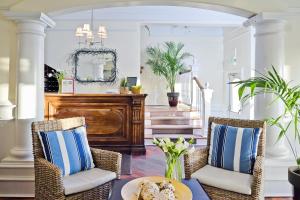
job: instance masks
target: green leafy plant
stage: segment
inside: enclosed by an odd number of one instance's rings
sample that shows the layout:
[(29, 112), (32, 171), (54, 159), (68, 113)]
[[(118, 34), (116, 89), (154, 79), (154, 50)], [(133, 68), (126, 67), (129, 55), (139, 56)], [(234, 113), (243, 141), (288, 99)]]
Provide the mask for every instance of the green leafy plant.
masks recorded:
[(128, 85), (127, 80), (126, 78), (122, 78), (120, 82), (120, 87), (127, 87), (127, 83)]
[[(278, 127), (280, 131), (278, 136), (278, 140), (283, 139), (281, 138), (286, 137), (294, 157), (299, 168), (300, 166), (300, 158), (295, 145), (293, 145), (287, 135), (288, 130), (293, 127), (294, 138), (296, 143), (300, 144), (299, 124), (300, 104), (299, 100), (300, 98), (300, 85), (295, 86), (291, 86), (290, 82), (286, 82), (278, 73), (272, 65), (272, 70), (268, 70), (266, 74), (259, 74), (259, 76), (253, 77), (246, 80), (239, 81), (235, 82), (231, 82), (231, 84), (236, 84), (240, 87), (238, 91), (241, 102), (244, 103), (251, 98), (257, 95), (264, 94), (271, 94), (274, 96), (274, 100), (271, 103), (278, 101), (282, 102), (284, 106), (283, 112), (278, 115), (280, 116), (274, 116), (266, 120), (269, 125)], [(247, 88), (251, 91), (245, 89)]]
[(176, 142), (172, 142), (169, 138), (164, 138), (160, 139), (154, 138), (153, 143), (154, 144), (160, 148), (165, 154), (166, 158), (166, 170), (165, 175), (167, 178), (174, 179), (181, 181), (182, 177), (182, 169), (180, 159), (180, 157), (190, 151), (194, 151), (194, 147), (190, 148), (189, 149), (190, 145), (194, 143), (194, 139), (189, 139), (191, 140), (187, 141), (182, 137), (180, 137)]
[(147, 64), (151, 67), (154, 74), (165, 77), (166, 80), (169, 88), (170, 88), (171, 92), (175, 92), (175, 85), (177, 77), (179, 73), (186, 70), (186, 69), (185, 65), (183, 61), (187, 58), (193, 55), (190, 55), (192, 54), (186, 52), (182, 52), (184, 47), (184, 44), (180, 43), (170, 42), (165, 42), (163, 46), (163, 48), (157, 47), (147, 47), (146, 51), (149, 57), (146, 63)]

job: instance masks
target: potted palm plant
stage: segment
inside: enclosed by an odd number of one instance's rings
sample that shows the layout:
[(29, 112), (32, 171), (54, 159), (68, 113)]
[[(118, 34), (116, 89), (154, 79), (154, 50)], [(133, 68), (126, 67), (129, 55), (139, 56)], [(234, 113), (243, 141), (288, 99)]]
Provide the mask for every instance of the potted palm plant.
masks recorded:
[[(287, 140), (289, 145), (295, 159), (296, 166), (289, 167), (288, 172), (288, 177), (289, 181), (294, 187), (294, 199), (300, 199), (300, 156), (297, 151), (295, 145), (300, 146), (300, 134), (299, 130), (300, 114), (300, 85), (293, 86), (288, 82), (285, 81), (277, 72), (273, 66), (272, 69), (265, 74), (260, 74), (259, 76), (236, 82), (232, 82), (232, 84), (237, 84), (239, 87), (239, 97), (243, 103), (253, 97), (257, 95), (264, 94), (270, 94), (274, 96), (274, 101), (281, 101), (284, 106), (284, 111), (278, 115), (280, 116), (274, 116), (266, 120), (270, 126), (275, 126), (279, 128), (278, 140), (282, 139), (284, 136)], [(291, 140), (287, 135), (288, 132), (291, 128), (294, 135), (295, 144), (293, 144)], [(246, 88), (250, 89), (250, 93), (246, 93)]]
[(177, 77), (179, 73), (186, 70), (186, 67), (184, 63), (184, 60), (192, 55), (186, 52), (183, 52), (184, 44), (180, 43), (170, 42), (165, 42), (162, 48), (158, 47), (147, 47), (146, 51), (149, 57), (146, 63), (151, 66), (152, 70), (155, 75), (162, 76), (166, 79), (168, 88), (171, 90), (167, 94), (170, 107), (176, 107), (178, 103), (179, 92), (175, 92), (175, 85)]

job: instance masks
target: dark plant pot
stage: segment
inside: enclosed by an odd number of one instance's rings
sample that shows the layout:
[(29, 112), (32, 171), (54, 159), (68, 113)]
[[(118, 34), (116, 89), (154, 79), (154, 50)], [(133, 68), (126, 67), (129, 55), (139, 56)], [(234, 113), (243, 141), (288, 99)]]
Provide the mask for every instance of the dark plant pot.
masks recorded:
[(167, 94), (170, 107), (176, 107), (178, 105), (178, 101), (179, 93), (177, 92), (171, 92), (167, 93)]
[(299, 200), (300, 198), (300, 168), (296, 166), (292, 167), (289, 167), (288, 172), (288, 178), (289, 182), (293, 185), (294, 189), (294, 200)]

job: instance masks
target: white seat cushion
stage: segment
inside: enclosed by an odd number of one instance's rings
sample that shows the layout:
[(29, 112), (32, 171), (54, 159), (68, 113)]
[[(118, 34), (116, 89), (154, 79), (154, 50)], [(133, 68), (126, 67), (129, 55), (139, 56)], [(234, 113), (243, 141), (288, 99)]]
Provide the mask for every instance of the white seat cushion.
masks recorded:
[(242, 173), (226, 170), (208, 165), (206, 165), (191, 175), (193, 179), (194, 178), (199, 179), (200, 183), (222, 189), (239, 193), (244, 194), (251, 195), (251, 187), (253, 180), (253, 176), (249, 174)]
[(112, 180), (116, 178), (117, 176), (115, 172), (104, 170), (98, 168), (94, 168), (89, 170), (80, 172), (72, 175), (63, 177), (63, 183), (65, 191), (65, 195), (68, 195), (88, 190), (96, 187)]

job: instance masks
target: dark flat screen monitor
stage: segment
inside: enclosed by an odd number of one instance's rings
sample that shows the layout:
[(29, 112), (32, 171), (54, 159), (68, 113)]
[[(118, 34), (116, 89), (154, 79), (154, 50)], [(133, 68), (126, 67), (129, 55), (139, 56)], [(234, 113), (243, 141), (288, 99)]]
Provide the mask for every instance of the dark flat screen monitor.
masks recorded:
[(136, 85), (137, 83), (137, 77), (127, 77), (127, 85), (130, 90), (131, 88), (131, 87)]

